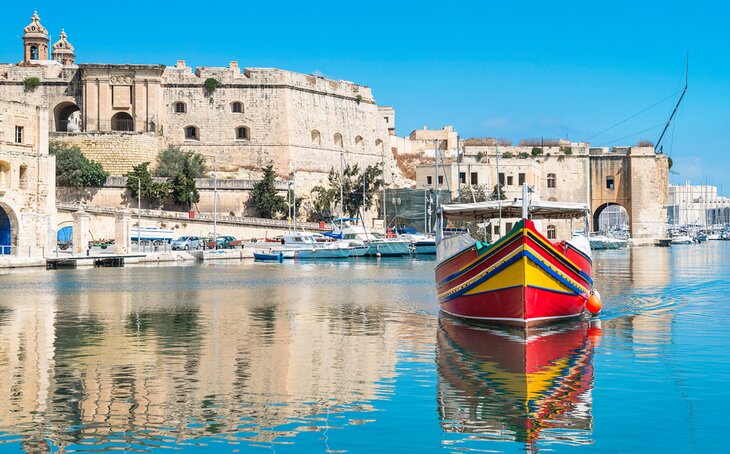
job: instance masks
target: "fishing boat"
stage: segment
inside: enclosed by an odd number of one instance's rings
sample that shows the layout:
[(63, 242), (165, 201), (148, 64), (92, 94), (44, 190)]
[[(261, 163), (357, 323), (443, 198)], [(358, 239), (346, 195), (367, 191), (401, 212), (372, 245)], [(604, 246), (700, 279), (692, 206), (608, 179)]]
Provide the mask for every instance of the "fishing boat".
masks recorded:
[[(472, 434), (482, 440), (525, 443), (525, 452), (538, 452), (537, 445), (543, 439), (554, 447), (561, 443), (574, 445), (590, 443), (593, 430), (592, 403), (592, 390), (594, 386), (593, 354), (601, 335), (599, 322), (580, 319), (547, 327), (524, 329), (495, 326), (474, 326), (449, 317), (441, 317), (439, 321), (436, 350), (437, 376), (437, 401), (440, 424), (445, 433)], [(451, 445), (452, 451), (459, 451), (457, 444)]]
[(418, 255), (436, 255), (436, 244), (435, 237), (419, 233), (411, 229), (398, 230), (397, 238), (410, 242), (412, 253)]
[(254, 252), (254, 258), (271, 261), (275, 260), (292, 259), (308, 260), (311, 259), (345, 259), (350, 257), (351, 251), (348, 243), (338, 241), (328, 242), (319, 242), (314, 234), (307, 232), (289, 232), (283, 236), (283, 242), (282, 246)]
[(336, 238), (340, 238), (344, 241), (358, 241), (363, 243), (367, 248), (366, 255), (373, 257), (379, 256), (388, 257), (397, 257), (410, 255), (411, 249), (409, 241), (397, 238), (385, 238), (372, 232), (368, 232), (363, 226), (346, 224), (335, 229), (330, 235)]
[[(564, 203), (527, 200), (527, 186), (523, 184), (523, 201), (503, 201), (442, 205), (438, 211), (441, 217), (437, 231), (437, 265), (435, 269), (437, 292), (441, 310), (447, 314), (469, 319), (527, 326), (580, 316), (586, 308), (594, 314), (600, 311), (600, 297), (593, 287), (589, 240), (581, 234), (567, 241), (551, 242), (537, 230), (534, 220), (587, 218), (589, 211), (586, 205), (577, 203)], [(443, 237), (440, 230), (444, 220), (483, 220), (499, 217), (520, 219), (506, 235), (491, 244), (476, 241), (468, 234)]]

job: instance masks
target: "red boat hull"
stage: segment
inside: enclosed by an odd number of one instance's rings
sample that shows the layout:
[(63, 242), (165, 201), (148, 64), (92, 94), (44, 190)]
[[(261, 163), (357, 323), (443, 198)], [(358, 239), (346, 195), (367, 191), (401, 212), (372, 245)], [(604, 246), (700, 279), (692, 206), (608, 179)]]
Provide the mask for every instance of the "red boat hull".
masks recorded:
[(553, 244), (536, 231), (533, 223), (527, 219), (516, 225), (511, 232), (492, 245), (476, 244), (443, 261), (436, 267), (436, 281), (441, 309), (448, 314), (465, 318), (520, 325), (534, 325), (577, 316), (583, 312), (592, 287), (590, 258), (566, 243)]

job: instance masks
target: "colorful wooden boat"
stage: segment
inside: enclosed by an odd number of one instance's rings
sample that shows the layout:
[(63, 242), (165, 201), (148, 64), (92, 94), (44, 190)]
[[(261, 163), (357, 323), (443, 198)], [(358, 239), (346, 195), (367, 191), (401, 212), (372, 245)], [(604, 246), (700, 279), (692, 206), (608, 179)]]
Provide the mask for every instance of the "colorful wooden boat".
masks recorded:
[[(543, 438), (551, 443), (590, 444), (593, 426), (591, 390), (594, 384), (593, 351), (602, 333), (597, 321), (575, 320), (550, 326), (525, 329), (494, 326), (488, 327), (470, 325), (450, 317), (440, 317), (437, 338), (437, 368), (438, 374), (437, 399), (442, 429), (446, 432), (470, 433), (493, 441), (515, 441), (525, 443), (527, 452), (536, 452), (539, 441)], [(456, 445), (450, 445), (451, 450), (458, 449)]]
[[(590, 298), (592, 313), (600, 309), (600, 301), (593, 288), (590, 248), (587, 238), (581, 235), (568, 241), (552, 242), (538, 232), (532, 220), (525, 216), (504, 236), (490, 245), (476, 241), (467, 234), (439, 239), (435, 273), (438, 297), (441, 308), (445, 313), (471, 319), (518, 325), (534, 325), (582, 315)], [(586, 215), (587, 209), (584, 205), (543, 202), (520, 208), (517, 202), (501, 202), (500, 210), (507, 219), (530, 213), (532, 218), (571, 218)], [(441, 215), (448, 219), (483, 219), (492, 217), (497, 201), (471, 204), (445, 205), (441, 208)]]

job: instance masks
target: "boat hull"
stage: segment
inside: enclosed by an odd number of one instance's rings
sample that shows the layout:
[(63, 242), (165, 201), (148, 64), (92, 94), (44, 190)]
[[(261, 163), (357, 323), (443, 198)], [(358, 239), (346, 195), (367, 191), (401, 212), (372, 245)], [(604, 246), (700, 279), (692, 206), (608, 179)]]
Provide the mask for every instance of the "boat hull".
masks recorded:
[(367, 255), (374, 257), (378, 256), (387, 257), (398, 257), (408, 255), (411, 253), (409, 243), (404, 241), (374, 241), (367, 244), (368, 248)]
[(440, 306), (445, 313), (462, 318), (514, 325), (538, 325), (582, 315), (592, 287), (590, 258), (564, 243), (553, 244), (536, 231), (531, 221), (525, 220), (517, 224), (510, 233), (492, 245), (476, 244), (444, 260), (436, 269), (437, 288)]

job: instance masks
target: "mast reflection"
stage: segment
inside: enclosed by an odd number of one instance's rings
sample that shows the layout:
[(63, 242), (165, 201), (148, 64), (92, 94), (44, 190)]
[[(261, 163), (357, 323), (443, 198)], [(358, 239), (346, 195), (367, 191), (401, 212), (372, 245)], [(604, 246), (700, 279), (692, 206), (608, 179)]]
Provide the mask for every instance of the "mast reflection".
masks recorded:
[(591, 435), (593, 426), (591, 391), (593, 387), (594, 375), (592, 360), (594, 347), (601, 334), (599, 326), (583, 320), (543, 328), (515, 329), (493, 326), (475, 326), (447, 317), (441, 317), (437, 335), (438, 405), (441, 428), (446, 432), (472, 434), (469, 440), (513, 441), (525, 443), (527, 450), (536, 451), (538, 442), (577, 444), (592, 443)]

